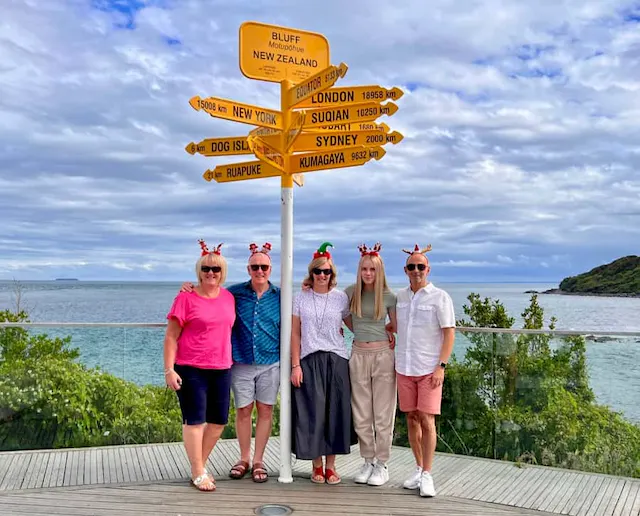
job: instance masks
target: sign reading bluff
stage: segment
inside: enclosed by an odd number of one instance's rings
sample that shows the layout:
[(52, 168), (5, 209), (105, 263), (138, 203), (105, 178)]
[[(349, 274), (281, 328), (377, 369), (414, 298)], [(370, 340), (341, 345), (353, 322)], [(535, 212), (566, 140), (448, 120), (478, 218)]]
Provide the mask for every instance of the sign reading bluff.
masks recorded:
[(368, 148), (363, 146), (357, 146), (351, 148), (320, 152), (313, 152), (293, 155), (290, 159), (291, 163), (291, 172), (306, 172), (363, 165), (371, 159), (379, 160), (386, 154), (385, 150), (381, 147)]
[(392, 102), (388, 102), (383, 105), (372, 102), (341, 107), (325, 108), (307, 110), (307, 116), (305, 122), (304, 127), (316, 127), (345, 124), (354, 122), (369, 121), (375, 120), (383, 114), (390, 116), (394, 114), (398, 109), (397, 105)]
[(280, 111), (272, 110), (252, 105), (244, 104), (229, 100), (212, 97), (202, 99), (198, 96), (194, 96), (189, 101), (190, 105), (197, 111), (202, 110), (214, 117), (248, 124), (277, 129), (283, 129), (283, 117)]
[(218, 166), (213, 170), (208, 170), (203, 174), (203, 178), (208, 181), (214, 180), (220, 183), (279, 176), (281, 175), (281, 171), (270, 165), (258, 160), (257, 161), (241, 162), (228, 165), (222, 165)]
[(239, 31), (239, 63), (241, 72), (248, 78), (276, 82), (286, 79), (298, 83), (330, 65), (329, 43), (326, 37), (321, 34), (302, 30), (250, 21), (242, 24)]

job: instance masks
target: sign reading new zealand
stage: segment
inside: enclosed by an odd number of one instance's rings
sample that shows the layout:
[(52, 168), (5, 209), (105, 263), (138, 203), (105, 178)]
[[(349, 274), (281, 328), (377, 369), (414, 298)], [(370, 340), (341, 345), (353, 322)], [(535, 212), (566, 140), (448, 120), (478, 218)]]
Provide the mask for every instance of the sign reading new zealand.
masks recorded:
[(298, 83), (326, 68), (330, 65), (329, 53), (329, 43), (325, 36), (321, 34), (297, 29), (282, 27), (255, 22), (245, 22), (240, 26), (239, 37), (239, 52), (241, 72), (248, 78), (276, 82), (286, 79), (294, 83)]

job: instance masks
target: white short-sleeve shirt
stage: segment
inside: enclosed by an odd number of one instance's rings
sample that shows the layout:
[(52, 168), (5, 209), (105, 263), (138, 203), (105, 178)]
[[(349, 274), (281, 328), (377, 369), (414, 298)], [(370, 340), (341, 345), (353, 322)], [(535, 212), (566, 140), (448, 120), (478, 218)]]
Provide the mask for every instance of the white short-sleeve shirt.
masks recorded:
[(343, 336), (340, 332), (342, 325), (343, 319), (349, 316), (349, 302), (345, 292), (334, 289), (325, 294), (319, 294), (310, 289), (301, 291), (294, 296), (292, 315), (299, 317), (301, 322), (301, 350), (300, 359), (317, 351), (324, 351), (333, 352), (347, 360), (349, 356)]
[(396, 372), (406, 376), (421, 376), (433, 373), (440, 362), (439, 358), (443, 343), (443, 328), (455, 327), (455, 314), (452, 300), (448, 293), (430, 283), (413, 294), (410, 286), (398, 291), (396, 309), (397, 319)]

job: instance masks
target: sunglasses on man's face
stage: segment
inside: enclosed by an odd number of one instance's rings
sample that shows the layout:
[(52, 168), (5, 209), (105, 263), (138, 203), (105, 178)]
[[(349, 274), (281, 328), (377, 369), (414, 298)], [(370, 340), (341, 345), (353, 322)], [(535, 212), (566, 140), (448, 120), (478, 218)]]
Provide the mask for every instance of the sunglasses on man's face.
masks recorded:
[(326, 276), (328, 276), (332, 274), (332, 272), (331, 268), (323, 269), (318, 268), (314, 268), (312, 271), (314, 275), (319, 275), (323, 274)]
[(221, 267), (219, 266), (210, 266), (202, 265), (201, 267), (201, 271), (205, 273), (211, 272), (216, 273), (222, 272), (221, 271)]
[(260, 269), (265, 272), (269, 270), (270, 266), (269, 264), (251, 264), (250, 267), (252, 271), (257, 271)]
[(413, 271), (417, 268), (419, 271), (423, 271), (426, 269), (427, 265), (422, 263), (418, 264), (410, 263), (411, 264), (407, 264), (406, 267), (408, 271)]

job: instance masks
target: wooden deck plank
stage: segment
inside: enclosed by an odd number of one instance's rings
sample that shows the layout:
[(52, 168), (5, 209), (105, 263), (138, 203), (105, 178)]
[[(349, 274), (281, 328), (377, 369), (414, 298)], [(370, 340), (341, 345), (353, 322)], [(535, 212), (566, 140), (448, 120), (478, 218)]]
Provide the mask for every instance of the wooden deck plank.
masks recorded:
[(297, 516), (358, 514), (367, 515), (393, 514), (399, 516), (422, 514), (428, 516), (446, 514), (452, 516), (466, 516), (470, 514), (481, 516), (496, 516), (544, 514), (516, 508), (503, 507), (477, 502), (444, 498), (425, 500), (413, 493), (399, 489), (375, 489), (364, 486), (318, 486), (308, 482), (283, 486), (276, 483), (256, 485), (247, 479), (237, 482), (229, 480), (220, 482), (222, 486), (214, 495), (199, 493), (184, 483), (163, 483), (137, 486), (101, 488), (96, 486), (40, 492), (32, 491), (1, 495), (6, 514), (86, 514), (88, 510), (99, 516), (146, 514), (180, 514), (225, 515), (241, 516), (254, 514), (255, 508), (264, 503), (284, 503), (294, 508)]
[[(578, 516), (640, 516), (640, 480), (538, 466), (515, 467), (514, 463), (446, 454), (436, 454), (433, 471), (439, 499), (457, 499), (491, 504), (495, 508), (511, 506), (551, 513)], [(141, 486), (135, 482), (162, 482), (180, 479), (185, 483), (191, 471), (182, 443), (165, 443), (152, 445), (133, 445), (96, 448), (0, 453), (0, 496), (10, 493), (35, 492), (39, 489), (62, 486), (65, 490), (84, 485), (88, 488), (115, 488), (113, 484)], [(388, 463), (391, 477), (389, 482), (383, 489), (355, 485), (352, 477), (360, 469), (362, 462), (357, 444), (348, 455), (337, 456), (337, 468), (344, 480), (341, 486), (365, 491), (351, 497), (353, 503), (367, 502), (372, 492), (385, 489), (394, 494), (400, 493), (415, 496), (417, 491), (401, 490), (402, 481), (413, 471), (415, 464), (411, 450), (395, 447)], [(264, 461), (274, 484), (287, 491), (297, 484), (309, 484), (310, 461), (293, 460), (294, 484), (277, 484), (280, 450), (278, 438), (271, 438), (265, 451)], [(218, 480), (222, 483), (228, 480), (227, 473), (238, 452), (237, 441), (228, 440), (219, 442), (210, 461), (211, 471), (219, 471)], [(244, 493), (252, 490), (256, 485), (247, 476), (245, 486)], [(69, 515), (82, 508), (70, 507)], [(26, 512), (16, 507), (15, 512)], [(318, 503), (324, 503), (321, 495)]]

